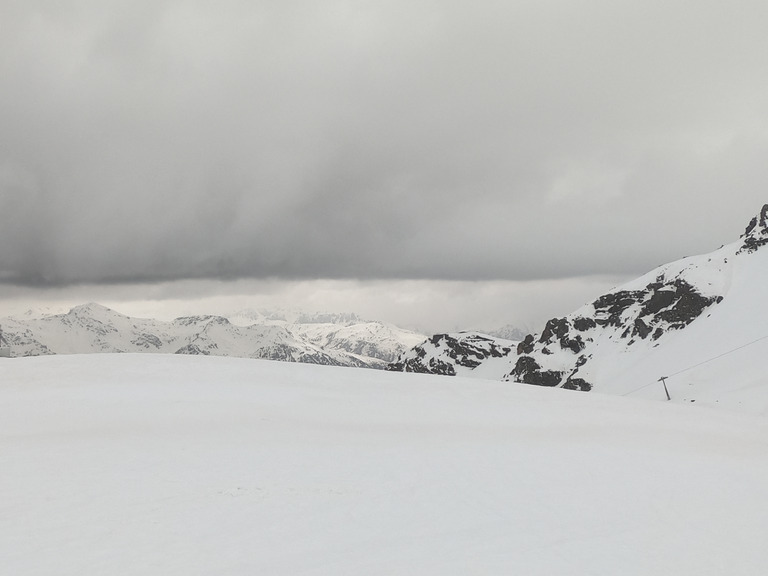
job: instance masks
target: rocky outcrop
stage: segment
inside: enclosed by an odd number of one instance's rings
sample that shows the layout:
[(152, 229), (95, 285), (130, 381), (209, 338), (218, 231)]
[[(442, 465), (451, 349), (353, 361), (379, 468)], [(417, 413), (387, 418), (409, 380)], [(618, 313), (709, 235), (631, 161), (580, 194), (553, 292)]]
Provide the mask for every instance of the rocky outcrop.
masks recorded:
[(176, 350), (175, 354), (194, 355), (210, 355), (210, 351), (202, 349), (197, 345), (195, 344), (188, 344)]
[(643, 288), (635, 290), (617, 290), (601, 296), (585, 309), (574, 315), (549, 320), (540, 335), (529, 334), (517, 347), (519, 358), (506, 379), (517, 382), (586, 391), (592, 389), (592, 383), (578, 374), (591, 358), (590, 346), (600, 334), (623, 342), (629, 347), (641, 340), (655, 341), (671, 330), (679, 330), (687, 326), (703, 313), (706, 308), (722, 300), (721, 296), (705, 296), (686, 280), (680, 277), (668, 278), (662, 274)]
[(768, 244), (768, 204), (765, 204), (761, 210), (759, 215), (753, 218), (750, 222), (741, 238), (743, 242), (741, 247), (738, 253), (752, 253), (762, 246)]
[(472, 370), (478, 367), (490, 359), (501, 359), (515, 356), (516, 342), (493, 337), (485, 334), (474, 332), (461, 332), (448, 334), (436, 334), (421, 344), (404, 353), (394, 362), (390, 364), (387, 369), (391, 371), (399, 371), (449, 375), (457, 375), (457, 369)]
[(427, 358), (427, 351), (422, 344), (410, 352), (403, 355), (398, 361), (391, 363), (387, 366), (387, 370), (392, 371), (396, 371), (455, 376), (456, 373), (454, 364), (434, 356)]

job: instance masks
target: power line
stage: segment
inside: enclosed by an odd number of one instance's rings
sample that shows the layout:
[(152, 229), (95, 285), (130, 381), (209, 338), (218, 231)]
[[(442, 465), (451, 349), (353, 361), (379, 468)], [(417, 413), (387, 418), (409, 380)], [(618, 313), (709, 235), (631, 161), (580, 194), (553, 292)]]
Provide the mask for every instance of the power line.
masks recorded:
[[(764, 336), (725, 352), (683, 369), (662, 378), (667, 379), (678, 375), (730, 354), (737, 351), (752, 345), (763, 340), (768, 339), (768, 335), (764, 335)], [(623, 394), (620, 396), (626, 396), (634, 393), (656, 383), (657, 382), (651, 382), (640, 386), (640, 387)]]
[(672, 377), (717, 359), (732, 353), (739, 350), (747, 347), (760, 341), (768, 338), (768, 334), (764, 336), (759, 338), (748, 343), (703, 361), (674, 373), (666, 377)]
[(640, 387), (623, 394), (620, 395), (622, 396), (626, 396), (636, 392), (649, 386), (656, 383), (657, 382), (651, 382), (640, 386)]

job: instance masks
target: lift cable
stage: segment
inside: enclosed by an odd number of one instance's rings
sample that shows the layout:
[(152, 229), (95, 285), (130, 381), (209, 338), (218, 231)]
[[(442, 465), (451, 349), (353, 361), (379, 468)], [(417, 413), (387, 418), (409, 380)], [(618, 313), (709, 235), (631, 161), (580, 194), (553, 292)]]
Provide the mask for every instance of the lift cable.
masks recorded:
[[(754, 344), (763, 340), (768, 339), (768, 335), (764, 335), (764, 336), (725, 352), (683, 369), (662, 378), (665, 379), (670, 378), (678, 375), (725, 356)], [(623, 396), (627, 396), (656, 383), (657, 382), (651, 382), (621, 395)]]

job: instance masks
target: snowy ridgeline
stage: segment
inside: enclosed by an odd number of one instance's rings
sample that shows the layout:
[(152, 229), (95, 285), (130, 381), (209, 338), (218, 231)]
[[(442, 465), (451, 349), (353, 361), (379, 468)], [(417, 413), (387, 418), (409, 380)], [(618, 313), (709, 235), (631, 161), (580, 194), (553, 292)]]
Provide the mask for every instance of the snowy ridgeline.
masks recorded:
[(74, 308), (65, 314), (32, 315), (2, 319), (0, 323), (14, 356), (29, 356), (59, 354), (118, 352), (137, 352), (215, 355), (267, 359), (329, 365), (383, 368), (400, 354), (423, 340), (425, 336), (381, 322), (366, 322), (351, 314), (291, 315), (248, 312), (239, 315), (232, 320), (219, 316), (197, 316), (178, 318), (171, 322), (127, 317), (98, 304), (88, 304)]
[(666, 397), (660, 378), (664, 376), (673, 401), (702, 403), (758, 412), (768, 411), (762, 390), (768, 386), (768, 376), (762, 359), (768, 355), (768, 246), (768, 205), (752, 220), (740, 240), (708, 254), (686, 258), (660, 267), (602, 296), (565, 317), (551, 319), (541, 332), (525, 336), (519, 343), (476, 333), (438, 334), (399, 357), (390, 370), (491, 378), (544, 386), (662, 399)]
[(479, 380), (226, 358), (103, 354), (15, 359), (0, 363), (0, 487), (0, 554), (3, 574), (40, 575), (108, 574), (112, 576), (222, 574), (233, 576), (269, 575), (409, 574), (449, 576), (471, 574), (612, 575), (761, 575), (768, 565), (767, 432), (764, 418), (725, 411)]

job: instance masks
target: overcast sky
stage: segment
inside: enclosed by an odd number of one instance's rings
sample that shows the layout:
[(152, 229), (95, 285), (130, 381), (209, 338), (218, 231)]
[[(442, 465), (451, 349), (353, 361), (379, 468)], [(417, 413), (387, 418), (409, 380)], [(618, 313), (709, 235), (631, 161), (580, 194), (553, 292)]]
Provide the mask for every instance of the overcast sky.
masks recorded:
[(364, 300), (365, 290), (400, 290), (392, 301), (453, 285), (475, 302), (495, 286), (511, 287), (499, 302), (525, 296), (530, 287), (561, 286), (575, 300), (662, 263), (734, 241), (765, 202), (768, 179), (768, 4), (763, 0), (696, 1), (546, 0), (203, 1), (175, 0), (0, 0), (0, 297), (67, 295), (73, 299), (98, 292), (136, 299), (210, 297), (231, 293), (326, 285), (317, 281), (336, 281)]

